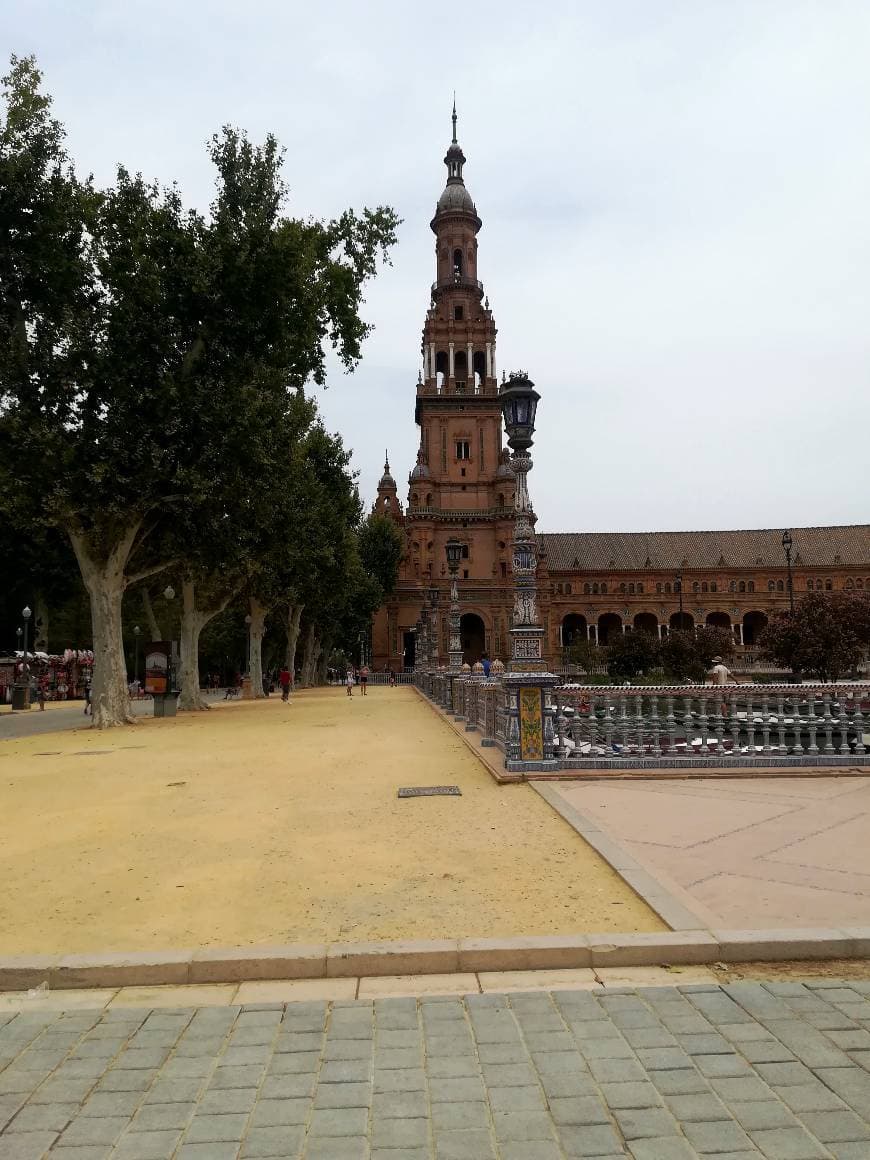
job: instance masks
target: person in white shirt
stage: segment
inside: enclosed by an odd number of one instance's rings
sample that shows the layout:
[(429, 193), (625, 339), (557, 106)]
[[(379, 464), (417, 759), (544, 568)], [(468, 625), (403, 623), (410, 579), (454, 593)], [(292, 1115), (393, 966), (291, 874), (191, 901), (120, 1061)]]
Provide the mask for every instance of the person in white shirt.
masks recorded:
[(735, 678), (731, 672), (724, 663), (721, 656), (712, 657), (712, 667), (708, 674), (712, 684), (723, 685), (733, 683), (737, 683)]

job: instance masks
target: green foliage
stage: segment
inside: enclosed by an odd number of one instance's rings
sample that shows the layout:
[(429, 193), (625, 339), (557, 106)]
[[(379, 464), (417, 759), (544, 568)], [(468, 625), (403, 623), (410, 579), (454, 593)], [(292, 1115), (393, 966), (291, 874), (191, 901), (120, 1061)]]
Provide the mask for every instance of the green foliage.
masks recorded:
[(659, 659), (659, 641), (645, 632), (630, 632), (618, 636), (606, 647), (607, 667), (609, 676), (614, 679), (629, 680), (655, 667)]
[(587, 674), (603, 663), (604, 657), (600, 648), (587, 639), (577, 639), (567, 648), (566, 653), (569, 663), (579, 665)]
[(808, 593), (796, 605), (794, 618), (787, 614), (774, 617), (762, 633), (759, 642), (759, 651), (764, 658), (798, 672), (803, 672), (824, 681), (837, 680), (860, 662), (870, 641), (870, 599), (866, 594), (836, 593)]
[(712, 658), (718, 655), (726, 659), (734, 652), (733, 638), (726, 628), (702, 627), (693, 632), (672, 632), (661, 642), (660, 657), (665, 671), (673, 681), (680, 682), (687, 678), (694, 681), (703, 681), (711, 666)]
[(381, 588), (382, 598), (391, 595), (394, 590), (404, 549), (403, 537), (393, 521), (379, 514), (371, 514), (360, 527), (358, 537), (358, 547), (360, 559), (365, 570), (376, 579)]

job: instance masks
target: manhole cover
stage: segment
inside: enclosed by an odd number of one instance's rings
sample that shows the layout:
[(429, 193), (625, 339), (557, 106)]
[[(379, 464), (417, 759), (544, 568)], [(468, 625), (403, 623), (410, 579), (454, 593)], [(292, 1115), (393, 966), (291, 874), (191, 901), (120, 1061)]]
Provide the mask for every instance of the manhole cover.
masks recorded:
[(109, 754), (114, 751), (110, 749), (105, 750), (91, 750), (75, 751), (70, 755), (96, 755)]
[(44, 751), (42, 752), (38, 752), (34, 755), (39, 756), (47, 756), (60, 755), (61, 751)]
[(398, 790), (398, 797), (403, 798), (432, 796), (461, 796), (461, 792), (458, 786), (452, 785), (445, 786), (415, 787), (403, 787)]

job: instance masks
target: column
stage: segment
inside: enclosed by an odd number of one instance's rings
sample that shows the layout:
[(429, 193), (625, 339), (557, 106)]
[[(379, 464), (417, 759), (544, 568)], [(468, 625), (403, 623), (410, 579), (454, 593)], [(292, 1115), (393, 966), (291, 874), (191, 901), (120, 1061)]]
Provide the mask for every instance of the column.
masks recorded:
[(434, 380), (436, 377), (436, 363), (435, 344), (430, 342), (429, 347), (429, 371), (428, 378)]
[(486, 342), (486, 377), (488, 379), (493, 377), (492, 360), (492, 342)]
[(744, 645), (743, 629), (743, 624), (742, 619), (737, 625), (739, 637), (739, 645), (742, 646)]
[(497, 378), (495, 344), (494, 340), (492, 344), (491, 357), (491, 361), (492, 377)]
[(448, 378), (453, 379), (455, 374), (454, 363), (454, 343), (449, 341), (449, 361)]
[(658, 639), (661, 640), (662, 638), (662, 627), (661, 622), (657, 623), (657, 631)]
[(467, 376), (468, 388), (471, 393), (473, 393), (473, 387), (475, 382), (473, 368), (473, 344), (469, 341), (467, 344)]

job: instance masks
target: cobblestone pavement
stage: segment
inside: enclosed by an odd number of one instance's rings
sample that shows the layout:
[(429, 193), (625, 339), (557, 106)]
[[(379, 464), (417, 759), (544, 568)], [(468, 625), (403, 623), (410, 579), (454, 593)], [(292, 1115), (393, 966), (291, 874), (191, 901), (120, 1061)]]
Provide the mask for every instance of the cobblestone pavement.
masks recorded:
[(233, 1160), (237, 1157), (303, 1157), (307, 1160), (530, 1160), (630, 1156), (637, 1160), (680, 1160), (687, 1157), (866, 1160), (870, 1155), (870, 982), (818, 981), (522, 993), (153, 1010), (113, 1007), (101, 1011), (31, 1012), (0, 1015), (0, 1159), (5, 1160), (166, 1160)]

